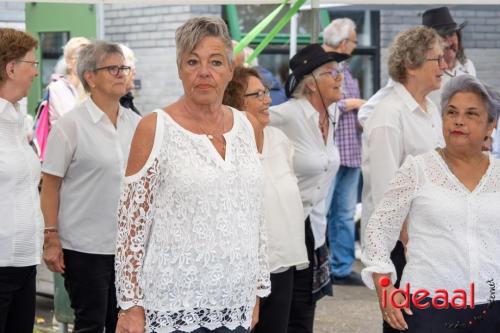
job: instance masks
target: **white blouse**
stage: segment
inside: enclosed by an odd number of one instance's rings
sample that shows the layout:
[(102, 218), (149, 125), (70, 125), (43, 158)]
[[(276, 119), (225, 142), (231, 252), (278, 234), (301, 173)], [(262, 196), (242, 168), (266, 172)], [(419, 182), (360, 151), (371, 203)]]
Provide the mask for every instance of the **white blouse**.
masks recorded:
[(256, 296), (265, 297), (271, 292), (266, 252), (265, 227), (263, 209), (263, 174), (255, 144), (253, 128), (247, 119), (240, 111), (232, 109), (234, 122), (231, 130), (224, 134), (226, 141), (226, 156), (222, 158), (206, 135), (195, 134), (183, 128), (162, 110), (156, 110), (157, 122), (153, 148), (147, 162), (137, 174), (125, 177), (118, 214), (118, 235), (115, 261), (117, 297), (120, 308), (127, 309), (135, 305), (143, 306), (146, 313), (146, 332), (166, 333), (177, 330), (192, 331), (200, 327), (211, 329), (223, 326), (233, 329), (239, 326), (250, 327)]
[(322, 246), (325, 242), (327, 221), (326, 222), (327, 206), (325, 200), (333, 180), (340, 166), (340, 158), (338, 150), (333, 141), (333, 125), (330, 123), (326, 146), (319, 128), (319, 112), (305, 99), (292, 99), (270, 109), (271, 117), (271, 125), (281, 129), (288, 137), (293, 144), (295, 151), (293, 161), (304, 208), (304, 221), (309, 215), (315, 242), (315, 248)]
[(45, 159), (41, 168), (44, 173), (63, 178), (60, 190), (60, 199), (58, 217), (58, 227), (62, 248), (86, 253), (99, 254), (114, 254), (117, 228), (116, 215), (119, 200), (121, 179), (124, 175), (132, 138), (136, 127), (141, 118), (131, 111), (120, 106), (116, 128), (104, 112), (98, 108), (90, 97), (73, 110), (65, 114), (54, 124), (49, 135)]
[(435, 150), (416, 157), (409, 156), (391, 183), (382, 201), (375, 211), (366, 228), (366, 244), (363, 255), (363, 262), (367, 267), (361, 273), (366, 285), (373, 289), (372, 273), (391, 273), (393, 284), (396, 278), (395, 269), (390, 259), (390, 253), (398, 239), (401, 227), (407, 217), (409, 221), (408, 228), (409, 241), (407, 245), (407, 262), (400, 285), (410, 284), (410, 293), (422, 287), (427, 289), (432, 296), (437, 289), (446, 289), (451, 296), (456, 288), (468, 290), (471, 282), (475, 283), (475, 304), (488, 302), (490, 295), (490, 287), (486, 281), (493, 279), (497, 287), (500, 282), (500, 222), (500, 161), (490, 157), (490, 165), (477, 187), (471, 192), (452, 173)]
[(20, 112), (18, 104), (14, 105), (5, 99), (0, 98), (0, 241), (0, 267), (12, 266), (17, 267), (36, 265), (40, 263), (43, 240), (43, 219), (40, 207), (38, 188), (40, 177), (40, 162), (33, 149), (29, 146), (24, 128), (24, 115)]
[(293, 156), (294, 150), (290, 141), (282, 131), (274, 127), (268, 126), (264, 130), (264, 141), (263, 150), (260, 156), (264, 171), (265, 182), (264, 197), (265, 219), (266, 223), (269, 266), (271, 272), (281, 272), (293, 266), (308, 267), (308, 260), (305, 242), (305, 233), (302, 203), (296, 177), (293, 170)]
[(395, 81), (394, 84), (376, 106), (372, 114), (365, 124), (362, 136), (362, 166), (363, 180), (362, 203), (363, 207), (361, 223), (361, 240), (364, 245), (365, 227), (376, 206), (380, 201), (391, 180), (408, 155), (416, 155), (424, 153), (443, 145), (442, 124), (441, 117), (434, 104), (427, 97), (427, 112), (423, 111), (419, 105), (404, 86)]

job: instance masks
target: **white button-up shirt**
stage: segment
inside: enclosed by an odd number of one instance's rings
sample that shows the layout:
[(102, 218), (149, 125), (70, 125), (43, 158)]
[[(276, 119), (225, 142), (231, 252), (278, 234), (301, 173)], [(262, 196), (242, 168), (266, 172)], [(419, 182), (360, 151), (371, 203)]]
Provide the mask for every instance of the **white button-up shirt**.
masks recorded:
[(0, 228), (0, 267), (10, 266), (17, 267), (36, 265), (40, 263), (43, 240), (43, 219), (40, 207), (38, 188), (40, 177), (40, 162), (33, 149), (29, 146), (24, 128), (24, 115), (20, 112), (18, 104), (14, 105), (5, 99), (0, 98)]
[(116, 129), (104, 112), (97, 107), (90, 97), (74, 109), (61, 117), (54, 125), (49, 135), (45, 160), (42, 167), (42, 172), (63, 178), (60, 190), (60, 202), (58, 216), (59, 234), (63, 248), (86, 253), (103, 254), (114, 254), (117, 228), (117, 207), (119, 200), (121, 181), (124, 175), (132, 138), (140, 117), (134, 113), (120, 106)]
[(304, 219), (309, 216), (315, 241), (315, 248), (322, 246), (325, 242), (326, 227), (327, 223), (326, 218), (327, 210), (325, 200), (330, 186), (339, 168), (340, 162), (339, 152), (333, 141), (333, 124), (330, 123), (326, 146), (319, 128), (319, 112), (305, 99), (292, 99), (287, 102), (271, 108), (271, 125), (279, 128), (285, 133), (294, 145), (295, 152), (293, 161), (304, 208)]
[(380, 201), (390, 181), (407, 156), (421, 154), (443, 145), (442, 126), (441, 118), (435, 105), (427, 98), (427, 112), (423, 111), (419, 105), (404, 86), (395, 81), (392, 87), (379, 102), (365, 124), (362, 139), (362, 164), (363, 182), (362, 203), (363, 207), (361, 229), (362, 244), (364, 244), (364, 231), (367, 223), (376, 206)]
[(390, 259), (390, 253), (397, 241), (403, 223), (408, 216), (408, 227), (407, 262), (402, 276), (401, 285), (410, 284), (410, 294), (421, 288), (428, 290), (432, 298), (438, 289), (446, 289), (451, 297), (456, 289), (468, 290), (471, 282), (475, 285), (475, 304), (486, 303), (490, 297), (495, 295), (488, 282), (491, 278), (497, 287), (500, 280), (500, 266), (497, 261), (500, 256), (500, 226), (498, 222), (500, 214), (500, 161), (491, 158), (489, 167), (474, 190), (467, 189), (450, 170), (435, 150), (415, 157), (409, 156), (388, 187), (388, 190), (369, 221), (366, 231), (366, 244), (362, 262), (367, 266), (362, 272), (363, 281), (373, 289), (372, 273), (391, 273), (393, 283), (396, 278), (395, 268)]

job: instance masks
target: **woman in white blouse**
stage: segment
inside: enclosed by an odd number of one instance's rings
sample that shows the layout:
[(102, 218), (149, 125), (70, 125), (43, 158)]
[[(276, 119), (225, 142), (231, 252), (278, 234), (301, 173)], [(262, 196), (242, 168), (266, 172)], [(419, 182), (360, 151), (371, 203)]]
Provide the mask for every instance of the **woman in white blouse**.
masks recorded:
[(270, 287), (266, 250), (263, 203), (263, 174), (256, 147), (255, 136), (260, 143), (261, 135), (243, 113), (222, 104), (224, 91), (233, 74), (232, 44), (227, 27), (222, 19), (215, 17), (197, 17), (189, 20), (176, 30), (176, 39), (178, 72), (184, 88), (184, 96), (174, 103), (144, 118), (138, 126), (133, 142), (121, 199), (118, 224), (119, 230), (116, 253), (116, 266), (118, 303), (121, 308), (117, 333), (155, 332), (159, 333), (182, 332), (246, 332), (257, 321), (259, 298), (269, 295)]
[(269, 109), (271, 102), (270, 91), (263, 83), (259, 73), (253, 68), (237, 67), (234, 72), (233, 78), (226, 89), (223, 103), (246, 112), (255, 117), (262, 128), (263, 144), (258, 148), (264, 171), (265, 188), (264, 195), (264, 201), (269, 267), (271, 274), (271, 294), (260, 302), (259, 321), (254, 329), (253, 333), (286, 333), (290, 311), (293, 282), (293, 273), (295, 269), (304, 269), (309, 265), (305, 243), (303, 220), (303, 208), (296, 177), (293, 170), (293, 147), (290, 141), (282, 131), (269, 125), (270, 120)]
[(288, 333), (312, 333), (316, 301), (324, 295), (331, 295), (331, 283), (329, 269), (327, 247), (325, 242), (326, 232), (326, 206), (325, 199), (331, 183), (335, 176), (340, 164), (340, 157), (334, 142), (334, 129), (335, 115), (328, 112), (328, 107), (341, 98), (342, 75), (338, 68), (338, 63), (348, 58), (348, 55), (324, 51), (320, 44), (311, 44), (298, 52), (290, 61), (291, 74), (286, 82), (285, 89), (288, 97), (294, 96), (290, 101), (271, 108), (271, 125), (278, 127), (288, 136), (294, 147), (293, 167), (297, 177), (303, 205), (303, 215), (306, 247), (310, 264), (307, 269), (294, 271), (294, 283)]
[[(365, 229), (369, 219), (391, 180), (408, 155), (417, 155), (431, 150), (443, 144), (439, 112), (427, 95), (434, 90), (439, 89), (446, 65), (443, 56), (442, 40), (435, 30), (427, 27), (417, 27), (404, 31), (397, 35), (389, 51), (388, 69), (393, 84), (385, 88), (372, 113), (365, 123), (362, 138), (362, 172), (363, 176), (361, 234), (362, 247), (365, 243)], [(404, 252), (405, 233), (403, 230), (401, 240), (397, 243), (392, 255), (399, 278), (405, 263)], [(384, 333), (394, 332), (388, 324), (384, 322)]]
[(0, 28), (0, 196), (1, 200), (0, 205), (0, 333), (32, 333), (35, 313), (36, 265), (40, 263), (43, 240), (43, 220), (39, 205), (38, 185), (40, 176), (40, 162), (27, 140), (24, 128), (24, 116), (21, 111), (18, 102), (27, 95), (33, 80), (38, 74), (35, 52), (38, 42), (31, 36), (23, 32), (7, 28)]
[[(500, 102), (492, 98), (494, 94), (470, 74), (453, 78), (444, 88), (442, 98), (442, 116), (445, 147), (414, 157), (409, 156), (395, 176), (369, 222), (366, 231), (366, 243), (363, 261), (367, 267), (362, 272), (364, 282), (371, 288), (376, 288), (379, 298), (383, 317), (393, 328), (414, 333), (461, 331), (471, 333), (497, 333), (500, 326), (500, 303), (495, 300), (495, 288), (500, 280), (500, 225), (498, 221), (500, 214), (500, 162), (482, 151), (482, 144), (491, 134), (496, 124)], [(408, 220), (407, 264), (404, 270), (400, 289), (409, 289), (409, 308), (404, 308), (404, 313), (391, 302), (390, 295), (394, 291), (395, 269), (390, 259), (390, 252), (398, 239), (404, 220)], [(436, 309), (430, 300), (445, 290), (449, 296), (446, 302), (450, 301), (460, 288), (467, 292), (467, 309), (455, 309), (457, 305), (465, 305), (461, 299), (443, 309)], [(401, 304), (405, 301), (400, 293), (395, 299), (396, 304)], [(417, 293), (417, 289), (425, 289), (428, 294)], [(426, 303), (431, 306), (422, 309)]]
[(116, 213), (118, 206), (121, 180), (124, 175), (132, 138), (140, 117), (119, 105), (119, 98), (125, 94), (126, 80), (131, 68), (124, 65), (124, 57), (118, 44), (96, 41), (81, 50), (77, 65), (79, 78), (89, 95), (86, 100), (64, 115), (55, 123), (49, 135), (45, 161), (42, 166), (43, 180), (41, 202), (46, 226), (44, 260), (50, 271), (63, 273), (67, 290), (75, 313), (75, 332), (114, 332), (117, 319), (117, 308), (114, 284), (114, 257), (117, 228)]

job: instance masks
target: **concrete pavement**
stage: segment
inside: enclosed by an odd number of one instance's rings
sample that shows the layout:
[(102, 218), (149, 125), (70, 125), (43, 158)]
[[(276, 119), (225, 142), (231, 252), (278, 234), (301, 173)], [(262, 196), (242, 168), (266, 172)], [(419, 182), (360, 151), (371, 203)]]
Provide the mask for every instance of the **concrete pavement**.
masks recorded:
[[(358, 286), (340, 286), (334, 285), (334, 297), (325, 297), (318, 303), (315, 320), (314, 333), (381, 333), (381, 316), (379, 311), (375, 293), (367, 288)], [(58, 326), (52, 322), (53, 312), (52, 299), (44, 297), (37, 297), (37, 326), (38, 332), (50, 333), (54, 333), (58, 332)], [(359, 262), (356, 263), (356, 269), (358, 272), (361, 266)]]

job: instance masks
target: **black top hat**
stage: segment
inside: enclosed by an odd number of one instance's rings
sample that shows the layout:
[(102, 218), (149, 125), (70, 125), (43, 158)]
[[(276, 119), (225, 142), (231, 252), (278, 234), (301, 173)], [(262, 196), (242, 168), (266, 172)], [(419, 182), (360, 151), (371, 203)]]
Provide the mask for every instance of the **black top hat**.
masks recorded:
[(285, 90), (287, 97), (291, 97), (292, 93), (303, 78), (305, 76), (313, 72), (317, 68), (329, 62), (335, 61), (339, 63), (349, 58), (350, 55), (333, 52), (327, 52), (322, 48), (320, 44), (310, 44), (296, 53), (290, 60), (289, 65), (292, 72), (289, 76), (285, 84)]
[(449, 7), (440, 7), (425, 11), (422, 16), (422, 24), (428, 27), (433, 28), (442, 36), (448, 35), (453, 32), (459, 31), (467, 25), (467, 21), (466, 21), (459, 25), (454, 21), (448, 8)]

